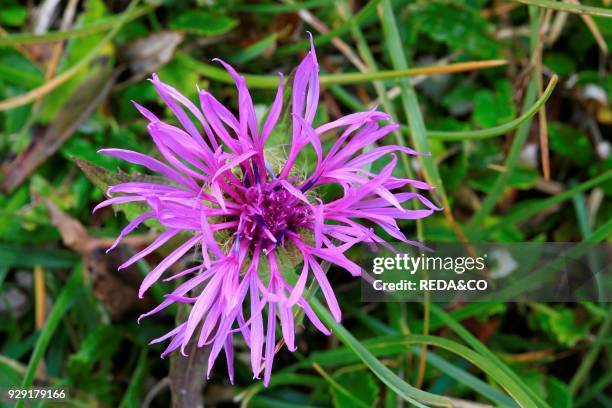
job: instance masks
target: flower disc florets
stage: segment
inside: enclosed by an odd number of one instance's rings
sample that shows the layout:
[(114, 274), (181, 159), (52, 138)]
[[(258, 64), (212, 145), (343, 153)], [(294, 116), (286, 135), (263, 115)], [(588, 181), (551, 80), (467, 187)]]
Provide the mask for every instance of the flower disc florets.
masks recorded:
[(287, 232), (299, 233), (300, 229), (307, 227), (311, 221), (312, 211), (298, 199), (284, 189), (280, 180), (276, 180), (263, 186), (257, 185), (249, 187), (245, 192), (245, 199), (239, 219), (237, 234), (252, 241), (264, 237), (266, 248), (273, 248), (277, 245), (284, 245), (285, 237)]

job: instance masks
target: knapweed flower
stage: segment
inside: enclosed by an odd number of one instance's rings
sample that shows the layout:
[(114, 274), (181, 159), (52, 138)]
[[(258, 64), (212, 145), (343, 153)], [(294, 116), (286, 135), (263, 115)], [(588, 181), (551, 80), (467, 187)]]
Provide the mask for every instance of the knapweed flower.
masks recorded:
[[(165, 178), (165, 183), (129, 182), (111, 186), (108, 191), (110, 197), (95, 208), (139, 201), (150, 209), (134, 219), (123, 229), (112, 248), (147, 219), (155, 219), (165, 230), (148, 246), (119, 267), (124, 268), (153, 252), (176, 236), (186, 240), (145, 276), (139, 291), (140, 298), (175, 263), (196, 250), (201, 263), (163, 280), (188, 277), (155, 308), (141, 317), (154, 315), (174, 303), (192, 304), (188, 318), (170, 332), (152, 342), (170, 341), (162, 357), (179, 348), (182, 354), (191, 338), (199, 347), (210, 346), (208, 375), (221, 351), (225, 351), (230, 379), (233, 383), (233, 344), (235, 335), (242, 336), (250, 351), (250, 361), (254, 377), (259, 378), (262, 370), (266, 386), (270, 379), (276, 345), (276, 326), (280, 322), (282, 337), (289, 351), (296, 350), (294, 313), (300, 308), (315, 328), (326, 334), (331, 333), (313, 311), (304, 295), (306, 284), (312, 280), (319, 286), (332, 316), (340, 322), (341, 310), (321, 263), (326, 262), (347, 270), (353, 276), (361, 275), (361, 268), (344, 255), (356, 243), (384, 243), (373, 227), (378, 226), (394, 239), (409, 242), (398, 226), (397, 220), (425, 218), (438, 209), (423, 196), (406, 189), (426, 190), (431, 187), (423, 182), (394, 176), (397, 159), (395, 153), (417, 155), (408, 147), (375, 144), (399, 127), (389, 122), (389, 116), (376, 110), (354, 113), (316, 127), (313, 123), (319, 100), (318, 64), (313, 44), (311, 50), (296, 69), (292, 83), (288, 132), (291, 140), (284, 163), (270, 159), (265, 143), (276, 128), (283, 109), (284, 86), (282, 76), (274, 101), (260, 127), (245, 79), (224, 61), (219, 61), (235, 81), (238, 94), (238, 117), (207, 91), (199, 90), (199, 107), (154, 75), (151, 80), (158, 94), (175, 116), (181, 127), (166, 123), (141, 105), (134, 105), (149, 122), (148, 130), (162, 159), (123, 149), (105, 149), (100, 152), (147, 168)], [(281, 256), (289, 252), (297, 254), (302, 263), (291, 284), (281, 269)], [(294, 166), (304, 149), (313, 149), (317, 164), (311, 174), (302, 177)], [(324, 203), (316, 191), (329, 183), (341, 186), (341, 197)], [(321, 137), (329, 132), (336, 135), (331, 147), (324, 153)], [(369, 169), (377, 160), (384, 164), (377, 174)], [(419, 200), (421, 209), (414, 209), (413, 200)]]

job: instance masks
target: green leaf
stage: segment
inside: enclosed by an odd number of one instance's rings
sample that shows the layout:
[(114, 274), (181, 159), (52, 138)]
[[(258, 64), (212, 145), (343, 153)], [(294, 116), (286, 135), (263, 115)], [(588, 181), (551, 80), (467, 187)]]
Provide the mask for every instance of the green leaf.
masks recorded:
[(542, 401), (540, 397), (531, 390), (519, 376), (495, 354), (492, 352), (454, 318), (437, 305), (430, 304), (432, 315), (439, 319), (478, 353), (491, 362), (502, 372), (509, 376), (514, 384), (525, 393), (529, 396), (529, 398), (537, 403), (532, 402), (523, 406), (538, 407), (548, 407), (545, 401)]
[(225, 15), (215, 14), (206, 10), (190, 10), (181, 13), (176, 17), (171, 20), (169, 24), (170, 28), (204, 36), (222, 35), (234, 28), (239, 23), (234, 19)]
[(464, 50), (477, 57), (484, 58), (496, 58), (499, 54), (499, 44), (493, 39), (489, 25), (479, 12), (459, 2), (451, 1), (441, 2), (418, 2), (411, 10), (411, 19), (418, 27), (418, 31), (428, 36), (434, 40), (445, 44), (453, 50)]
[(572, 397), (566, 384), (554, 377), (551, 376), (547, 378), (547, 401), (552, 407), (559, 408), (571, 408), (574, 406)]
[[(197, 90), (196, 85), (198, 82), (198, 74), (193, 70), (190, 67), (184, 60), (173, 58), (170, 62), (162, 67), (158, 73), (161, 80), (177, 89), (185, 96), (191, 99), (197, 99)], [(154, 88), (148, 84), (147, 84), (150, 88)]]
[[(353, 397), (369, 406), (376, 406), (376, 402), (380, 391), (378, 386), (371, 374), (358, 371), (347, 371), (333, 377), (334, 380), (348, 391)], [(337, 389), (333, 387), (330, 388), (335, 408), (351, 408), (355, 406), (354, 400), (348, 397)]]
[(547, 53), (544, 57), (544, 64), (552, 71), (556, 73), (561, 76), (568, 76), (575, 72), (576, 72), (576, 66), (574, 60), (567, 55), (568, 54), (550, 52), (552, 53)]
[(21, 364), (17, 361), (11, 359), (3, 355), (0, 355), (0, 387), (11, 388), (18, 387), (23, 375), (22, 368)]
[[(402, 336), (390, 336), (377, 345), (384, 350), (397, 345), (424, 344), (442, 348), (458, 355), (480, 368), (490, 376), (513, 397), (518, 404), (525, 407), (533, 407), (537, 406), (530, 395), (519, 381), (505, 369), (503, 369), (490, 358), (448, 339), (434, 336), (420, 335), (404, 335)], [(428, 393), (423, 396), (423, 391), (418, 390), (403, 381), (376, 359), (372, 353), (358, 341), (341, 325), (335, 322), (323, 305), (316, 299), (312, 299), (311, 304), (313, 308), (326, 324), (331, 326), (335, 335), (365, 363), (372, 372), (396, 393), (414, 404), (416, 399), (428, 404), (436, 406), (447, 406), (451, 403), (443, 397)]]
[[(357, 13), (344, 23), (326, 33), (316, 36), (314, 40), (315, 47), (319, 47), (330, 42), (335, 38), (344, 34), (350, 30), (351, 26), (355, 25), (360, 26), (366, 22), (375, 13), (377, 4), (380, 3), (380, 0), (370, 0), (367, 4), (360, 9)], [(298, 43), (287, 45), (279, 48), (276, 52), (280, 55), (285, 55), (308, 49), (310, 41), (306, 40)]]
[(473, 119), (476, 124), (483, 128), (492, 127), (503, 123), (513, 119), (516, 113), (513, 102), (510, 82), (506, 78), (496, 82), (494, 91), (486, 90), (477, 91), (474, 97), (474, 105)]
[(480, 90), (475, 94), (474, 101), (475, 104), (473, 116), (474, 121), (481, 127), (489, 127), (497, 124), (497, 114), (494, 94), (487, 90)]
[(585, 167), (592, 162), (594, 154), (592, 145), (588, 138), (581, 132), (572, 127), (559, 122), (551, 122), (549, 125), (549, 142), (551, 150), (573, 161), (580, 167)]
[(95, 364), (102, 361), (107, 361), (114, 355), (118, 348), (122, 337), (121, 333), (114, 327), (109, 325), (102, 325), (97, 327), (94, 331), (90, 332), (81, 344), (78, 352), (69, 357), (67, 367), (72, 376), (78, 381), (79, 377), (86, 375), (91, 372)]
[(537, 304), (533, 306), (535, 311), (530, 317), (530, 323), (547, 334), (558, 343), (567, 347), (573, 347), (579, 341), (585, 338), (589, 335), (589, 331), (590, 325), (586, 322), (579, 323), (576, 318), (572, 309), (556, 306), (552, 306), (541, 304)]
[[(32, 88), (40, 85), (44, 80), (43, 74), (39, 68), (22, 55), (14, 50), (0, 50), (0, 79), (24, 89)], [(13, 132), (18, 129), (9, 129), (8, 132)]]
[[(423, 116), (419, 106), (419, 102), (412, 82), (402, 77), (399, 81), (402, 103), (405, 115), (407, 119), (413, 144), (416, 150), (423, 152), (431, 152), (429, 140), (428, 140)], [(408, 65), (402, 44), (402, 40), (396, 23), (392, 6), (389, 0), (384, 0), (379, 10), (379, 15), (383, 28), (384, 37), (386, 41), (389, 54), (392, 64), (395, 69), (407, 69)], [(439, 171), (434, 159), (432, 156), (420, 156), (419, 161), (422, 167), (425, 180), (437, 190), (441, 202), (444, 207), (448, 207), (449, 204), (444, 185), (440, 177)]]
[(570, 199), (576, 194), (587, 190), (597, 186), (608, 180), (612, 180), (612, 168), (578, 185), (572, 187), (558, 194), (543, 200), (532, 200), (523, 203), (520, 207), (515, 209), (495, 223), (485, 228), (482, 235), (485, 235), (505, 225), (512, 225), (525, 220), (554, 205)]
[(27, 8), (18, 6), (12, 6), (10, 7), (3, 7), (0, 11), (0, 24), (8, 26), (17, 27), (22, 25), (26, 21), (27, 17)]

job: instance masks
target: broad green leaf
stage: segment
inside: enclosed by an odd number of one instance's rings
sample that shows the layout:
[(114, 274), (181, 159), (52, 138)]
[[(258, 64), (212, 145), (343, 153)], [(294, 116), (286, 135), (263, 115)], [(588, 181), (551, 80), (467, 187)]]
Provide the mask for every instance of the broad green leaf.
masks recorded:
[(512, 119), (516, 113), (513, 102), (510, 82), (505, 79), (496, 82), (494, 90), (483, 90), (477, 91), (474, 97), (474, 108), (473, 119), (476, 124), (483, 128), (491, 127), (499, 125)]
[(182, 12), (177, 16), (171, 19), (169, 23), (170, 28), (187, 32), (203, 36), (222, 35), (233, 29), (238, 23), (236, 20), (228, 16), (220, 14), (216, 14), (210, 11), (200, 9), (198, 10), (191, 10)]
[(561, 76), (566, 76), (570, 75), (576, 71), (576, 67), (575, 62), (570, 56), (564, 53), (559, 53), (549, 52), (544, 57), (544, 64), (552, 71)]
[[(363, 403), (367, 406), (375, 406), (378, 396), (380, 390), (374, 378), (371, 374), (358, 371), (347, 371), (332, 377), (339, 384), (355, 398)], [(333, 387), (329, 387), (331, 392), (335, 408), (351, 408), (355, 406), (355, 402), (337, 389)]]
[[(8, 49), (0, 49), (0, 79), (10, 84), (19, 86), (21, 88), (27, 89), (35, 87), (41, 84), (44, 79), (40, 68), (35, 65), (21, 54), (14, 50)], [(8, 131), (11, 132), (16, 131), (16, 128), (9, 128)]]
[(533, 326), (541, 330), (558, 343), (567, 347), (574, 347), (576, 343), (589, 335), (589, 329), (590, 325), (586, 322), (578, 322), (573, 310), (559, 306), (550, 306), (542, 304), (538, 304), (534, 306), (534, 311), (529, 320)]
[(592, 162), (594, 153), (590, 140), (581, 132), (572, 127), (559, 122), (553, 122), (549, 124), (549, 142), (551, 150), (571, 160), (581, 167), (585, 167)]
[(0, 24), (8, 26), (16, 27), (20, 26), (26, 21), (28, 12), (26, 7), (16, 6), (8, 6), (0, 9)]
[(474, 56), (482, 58), (496, 58), (499, 54), (499, 44), (494, 39), (490, 28), (486, 20), (478, 12), (460, 2), (448, 1), (446, 2), (420, 2), (411, 8), (411, 21), (418, 26), (419, 31), (436, 41), (444, 43), (453, 50), (464, 50)]

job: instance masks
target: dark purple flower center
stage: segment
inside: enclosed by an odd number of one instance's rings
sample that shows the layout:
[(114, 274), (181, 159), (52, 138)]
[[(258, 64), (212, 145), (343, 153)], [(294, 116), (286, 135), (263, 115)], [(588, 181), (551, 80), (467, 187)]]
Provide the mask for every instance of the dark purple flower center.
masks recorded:
[(285, 235), (289, 231), (297, 231), (307, 225), (310, 219), (311, 211), (303, 203), (290, 193), (276, 180), (263, 185), (255, 185), (248, 188), (245, 193), (245, 199), (238, 232), (240, 236), (253, 240), (260, 239), (276, 244), (283, 244)]

